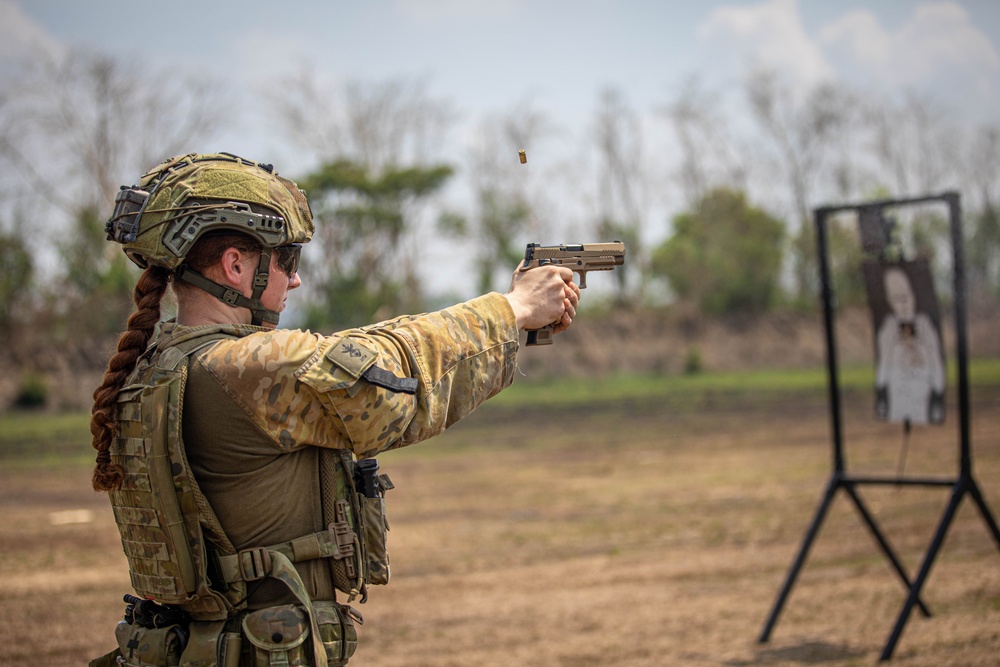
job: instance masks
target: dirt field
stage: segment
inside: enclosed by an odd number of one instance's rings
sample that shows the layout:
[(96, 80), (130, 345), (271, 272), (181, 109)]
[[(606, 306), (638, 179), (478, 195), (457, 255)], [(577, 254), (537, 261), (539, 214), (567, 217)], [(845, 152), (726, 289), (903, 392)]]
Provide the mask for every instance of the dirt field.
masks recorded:
[[(829, 423), (825, 395), (753, 396), (710, 395), (696, 404), (613, 404), (553, 412), (486, 408), (433, 443), (386, 455), (380, 461), (398, 487), (389, 495), (393, 583), (372, 593), (354, 665), (369, 667), (503, 665), (573, 666), (754, 665), (867, 665), (876, 663), (905, 599), (905, 589), (845, 495), (838, 497), (768, 644), (756, 641), (821, 497), (830, 469)], [(107, 499), (88, 490), (89, 469), (81, 464), (42, 465), (3, 461), (0, 478), (0, 665), (78, 666), (110, 648), (128, 578)], [(934, 616), (911, 615), (891, 664), (909, 667), (1000, 665), (1000, 551), (972, 502), (964, 500), (938, 557), (923, 595)], [(911, 574), (917, 570), (948, 500), (947, 488), (867, 487), (860, 492)], [(893, 475), (900, 461), (902, 430), (870, 420), (870, 395), (847, 398), (845, 429), (850, 470)], [(1000, 388), (973, 389), (975, 475), (995, 515), (1000, 514)], [(953, 475), (957, 465), (957, 417), (952, 407), (946, 427), (914, 430), (906, 454), (906, 473)]]

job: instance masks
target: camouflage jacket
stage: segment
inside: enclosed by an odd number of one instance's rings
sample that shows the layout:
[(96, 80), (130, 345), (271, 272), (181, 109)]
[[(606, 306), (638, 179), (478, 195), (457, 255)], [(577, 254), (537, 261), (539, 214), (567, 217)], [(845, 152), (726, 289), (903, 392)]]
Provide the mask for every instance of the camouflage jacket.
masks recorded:
[[(518, 343), (518, 331), (508, 302), (501, 294), (490, 294), (435, 313), (405, 317), (328, 336), (297, 330), (269, 330), (243, 325), (214, 325), (190, 327), (164, 323), (156, 344), (161, 351), (182, 340), (223, 338), (192, 355), (183, 406), (183, 437), (192, 472), (236, 550), (275, 544), (323, 529), (318, 447), (350, 450), (362, 458), (421, 441), (441, 432), (512, 382)], [(320, 560), (295, 565), (314, 599), (334, 598), (328, 570)], [(288, 600), (283, 586), (270, 582), (255, 593), (251, 608)]]

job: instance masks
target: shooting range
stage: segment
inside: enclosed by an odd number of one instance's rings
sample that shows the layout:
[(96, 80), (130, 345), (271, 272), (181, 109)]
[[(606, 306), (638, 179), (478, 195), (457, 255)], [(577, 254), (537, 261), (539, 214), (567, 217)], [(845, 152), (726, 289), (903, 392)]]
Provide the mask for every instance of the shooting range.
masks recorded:
[[(971, 441), (965, 269), (960, 197), (955, 191), (939, 195), (814, 209), (825, 335), (833, 461), (831, 474), (820, 503), (759, 638), (760, 643), (768, 642), (837, 492), (843, 490), (903, 584), (907, 594), (881, 654), (881, 661), (890, 660), (914, 607), (928, 618), (932, 613), (921, 594), (961, 502), (968, 496), (980, 513), (988, 531), (1000, 549), (1000, 530), (974, 475), (973, 445)], [(896, 222), (885, 211), (930, 203), (939, 203), (947, 207), (950, 231), (954, 350), (958, 468), (951, 477), (907, 476), (900, 468), (895, 475), (876, 476), (852, 474), (847, 464), (837, 352), (835, 336), (835, 292), (831, 277), (828, 220), (836, 213), (857, 211), (862, 251), (868, 261), (864, 263), (876, 337), (876, 418), (901, 422), (905, 440), (912, 427), (943, 424), (944, 380), (939, 315), (928, 263), (907, 259), (895, 233)], [(951, 493), (916, 576), (911, 578), (861, 494), (861, 488), (888, 485), (900, 487), (939, 487)], [(894, 414), (891, 391), (884, 386), (882, 369), (893, 352), (880, 349), (880, 343), (893, 343), (893, 337), (919, 338), (918, 327), (933, 341), (916, 355), (922, 358), (917, 366), (933, 368), (930, 373), (911, 373), (900, 380), (907, 395), (922, 394), (922, 409)], [(912, 314), (908, 323), (895, 323), (889, 313), (893, 280), (885, 277), (892, 272), (908, 279), (910, 310), (923, 314), (925, 324), (914, 326)], [(914, 388), (921, 380), (928, 384), (925, 392)], [(882, 323), (887, 320), (896, 328), (888, 327), (881, 333)], [(887, 286), (880, 294), (879, 283)]]

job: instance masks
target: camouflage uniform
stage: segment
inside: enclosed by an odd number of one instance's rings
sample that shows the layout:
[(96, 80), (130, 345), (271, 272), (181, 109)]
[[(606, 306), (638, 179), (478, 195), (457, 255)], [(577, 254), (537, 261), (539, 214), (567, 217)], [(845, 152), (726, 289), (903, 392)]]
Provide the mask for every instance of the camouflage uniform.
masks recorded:
[[(240, 338), (221, 340), (192, 357), (184, 400), (184, 447), (198, 482), (236, 550), (281, 543), (323, 529), (317, 447), (347, 449), (364, 458), (424, 440), (444, 430), (512, 382), (518, 334), (511, 308), (503, 295), (490, 294), (433, 314), (405, 318), (327, 336), (292, 330), (267, 330), (240, 325), (192, 327), (165, 325), (157, 345), (163, 350), (178, 336), (231, 334)], [(313, 600), (334, 599), (329, 570), (321, 560), (295, 564)], [(416, 394), (399, 392), (369, 383), (360, 375), (372, 365), (400, 378), (416, 378)], [(288, 601), (288, 590), (279, 583), (268, 581), (250, 599), (251, 608)]]
[[(119, 647), (90, 665), (294, 665), (341, 666), (353, 653), (358, 639), (352, 621), (361, 619), (355, 610), (336, 601), (336, 589), (365, 600), (368, 585), (388, 582), (384, 491), (392, 485), (385, 475), (374, 475), (371, 456), (435, 436), (512, 382), (519, 336), (514, 314), (505, 296), (493, 293), (435, 313), (401, 318), (328, 336), (299, 331), (230, 324), (182, 325), (163, 323), (126, 382), (117, 388), (114, 437), (95, 441), (101, 473), (117, 465), (122, 481), (107, 485), (136, 597), (126, 595), (126, 615), (115, 630)], [(278, 314), (263, 305), (272, 251), (287, 277), (294, 275), (298, 249), (313, 236), (312, 216), (303, 192), (268, 166), (223, 153), (173, 157), (144, 175), (137, 186), (122, 187), (106, 231), (139, 267), (156, 266), (231, 306), (249, 309), (253, 325), (278, 322)], [(189, 250), (207, 231), (248, 235), (261, 245), (250, 296), (206, 278), (186, 263)]]

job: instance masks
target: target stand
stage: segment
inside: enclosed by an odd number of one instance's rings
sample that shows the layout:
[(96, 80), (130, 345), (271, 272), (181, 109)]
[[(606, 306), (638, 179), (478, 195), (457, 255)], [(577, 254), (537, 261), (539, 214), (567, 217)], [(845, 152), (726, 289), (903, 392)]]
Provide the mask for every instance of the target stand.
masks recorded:
[[(922, 590), (952, 522), (963, 499), (968, 495), (979, 510), (1000, 550), (1000, 530), (974, 477), (970, 437), (966, 296), (960, 198), (957, 192), (946, 192), (940, 195), (881, 201), (815, 209), (813, 213), (816, 228), (827, 356), (828, 384), (833, 450), (833, 469), (817, 511), (788, 573), (758, 641), (767, 642), (831, 505), (839, 491), (843, 491), (853, 504), (907, 590), (907, 596), (881, 654), (880, 662), (891, 658), (913, 608), (917, 606), (925, 617), (932, 615), (921, 597)], [(892, 224), (881, 212), (886, 208), (929, 203), (945, 203), (949, 211), (953, 266), (954, 316), (957, 380), (960, 462), (956, 477), (936, 478), (857, 476), (847, 471), (844, 455), (841, 400), (834, 328), (834, 296), (831, 282), (827, 218), (834, 213), (853, 211), (858, 213), (863, 248), (869, 252), (881, 252), (890, 239)], [(871, 485), (949, 487), (951, 495), (916, 577), (911, 579), (860, 495), (859, 488)]]

